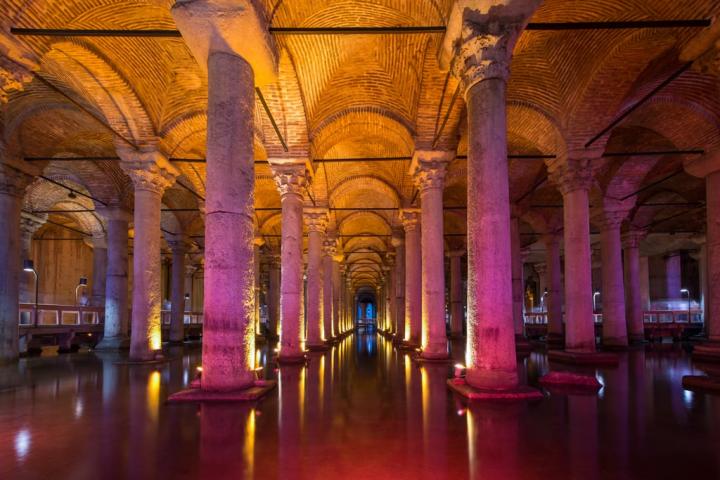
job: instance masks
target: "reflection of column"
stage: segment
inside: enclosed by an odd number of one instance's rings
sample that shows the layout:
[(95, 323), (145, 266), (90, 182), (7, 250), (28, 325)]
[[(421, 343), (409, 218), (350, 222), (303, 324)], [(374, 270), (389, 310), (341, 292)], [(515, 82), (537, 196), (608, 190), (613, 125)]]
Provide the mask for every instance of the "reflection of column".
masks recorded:
[(469, 479), (513, 479), (522, 478), (525, 467), (524, 459), (520, 453), (521, 449), (520, 420), (525, 413), (526, 405), (519, 403), (509, 404), (505, 403), (481, 402), (470, 402), (466, 411), (469, 470)]
[[(523, 261), (521, 249), (519, 222), (519, 217), (511, 217), (510, 222), (511, 262), (511, 271), (513, 311), (513, 322), (516, 341), (524, 337), (523, 300), (524, 296), (523, 285)], [(542, 297), (542, 289), (538, 294)], [(541, 303), (538, 298), (537, 304)]]
[[(20, 223), (21, 243), (21, 252), (20, 261), (29, 260), (33, 259), (31, 250), (33, 237), (37, 230), (45, 224), (47, 215), (43, 217), (36, 216), (22, 211)], [(20, 276), (20, 293), (19, 295), (20, 303), (34, 303), (35, 299), (35, 287), (34, 276), (30, 273), (22, 273)]]
[(0, 364), (18, 359), (18, 323), (19, 313), (18, 309), (20, 268), (21, 264), (21, 251), (20, 230), (22, 199), (26, 187), (32, 179), (27, 175), (4, 164), (0, 164), (0, 218), (2, 218), (4, 227), (0, 233), (0, 259), (2, 259), (2, 273), (0, 277)]
[(101, 236), (95, 236), (92, 238), (93, 250), (93, 268), (92, 277), (91, 300), (91, 305), (96, 306), (104, 306), (105, 302), (106, 287), (107, 267), (108, 258), (107, 257), (107, 241), (105, 235)]
[(110, 349), (127, 348), (129, 327), (128, 290), (128, 237), (130, 213), (121, 208), (108, 208), (100, 211), (101, 215), (105, 218), (107, 227), (107, 266), (105, 288), (105, 309), (104, 332), (101, 342), (97, 345), (95, 349)]
[(280, 191), (282, 207), (281, 270), (280, 316), (281, 327), (279, 359), (283, 361), (288, 360), (292, 361), (303, 358), (303, 314), (302, 305), (303, 283), (302, 274), (303, 254), (303, 233), (302, 224), (303, 218), (302, 191), (306, 183), (306, 170), (304, 164), (284, 164), (280, 165), (272, 164), (276, 183)]
[(455, 338), (462, 337), (463, 333), (464, 307), (464, 294), (462, 274), (462, 256), (466, 253), (462, 250), (450, 251), (448, 255), (450, 259), (450, 313), (451, 335)]
[(394, 293), (394, 324), (395, 341), (400, 341), (404, 338), (405, 326), (405, 257), (404, 239), (401, 232), (394, 232), (392, 237), (391, 242), (395, 250), (395, 260), (394, 283), (393, 287)]
[(332, 340), (337, 336), (337, 332), (334, 327), (333, 312), (333, 297), (334, 293), (333, 278), (333, 258), (337, 251), (336, 242), (335, 238), (327, 238), (323, 244), (323, 249), (322, 266), (323, 272), (322, 276), (323, 302), (323, 322), (326, 340)]
[(667, 299), (676, 299), (681, 297), (680, 291), (682, 287), (681, 284), (681, 256), (680, 252), (671, 252), (664, 257), (665, 263), (666, 289), (665, 291)]
[(305, 383), (305, 368), (300, 366), (287, 366), (280, 369), (279, 376), (278, 401), (279, 405), (278, 424), (278, 459), (277, 463), (278, 473), (277, 478), (284, 479), (297, 478), (299, 466), (301, 461), (301, 451), (300, 447), (303, 434), (303, 426)]
[(405, 326), (404, 339), (409, 345), (419, 346), (421, 331), (421, 317), (422, 313), (421, 306), (422, 291), (421, 287), (422, 271), (422, 263), (419, 226), (418, 224), (420, 215), (418, 209), (402, 209), (401, 218), (405, 232)]
[(233, 405), (218, 403), (206, 402), (201, 405), (199, 413), (200, 421), (200, 443), (199, 448), (200, 472), (208, 478), (226, 478), (227, 472), (231, 472), (239, 478), (254, 478), (254, 466), (256, 419), (254, 406), (250, 404)]
[(447, 433), (448, 423), (446, 418), (447, 407), (446, 403), (448, 398), (446, 381), (447, 377), (447, 369), (446, 365), (425, 364), (420, 369), (423, 435), (423, 446), (424, 472), (443, 472), (447, 470), (447, 448), (448, 442)]
[(172, 251), (171, 284), (171, 313), (169, 335), (169, 341), (172, 343), (182, 343), (184, 340), (184, 312), (185, 302), (184, 298), (185, 268), (185, 256), (187, 249), (187, 239), (182, 237), (178, 237), (168, 241)]
[(178, 172), (161, 152), (151, 147), (146, 150), (132, 150), (124, 147), (117, 150), (122, 160), (121, 164), (134, 183), (134, 217), (132, 319), (130, 354), (131, 360), (142, 361), (155, 359), (161, 347), (160, 249), (161, 245), (161, 200), (165, 189), (171, 186)]
[(600, 228), (600, 236), (602, 251), (602, 292), (603, 318), (602, 329), (603, 345), (610, 346), (625, 347), (628, 343), (628, 333), (626, 317), (625, 295), (623, 277), (622, 250), (620, 234), (620, 227), (627, 214), (627, 210), (613, 211), (605, 210), (599, 222)]
[(629, 339), (636, 342), (644, 340), (643, 308), (642, 301), (640, 283), (640, 260), (639, 243), (645, 232), (632, 231), (627, 233), (623, 236), (624, 248), (624, 256), (626, 307), (626, 314)]
[(549, 234), (542, 237), (546, 250), (547, 281), (546, 286), (548, 293), (545, 299), (548, 321), (548, 340), (552, 341), (556, 339), (560, 340), (564, 334), (564, 328), (562, 314), (562, 277), (560, 250), (560, 236), (556, 234)]
[(435, 359), (448, 357), (445, 321), (445, 298), (443, 216), (443, 187), (447, 164), (452, 158), (452, 154), (444, 151), (415, 151), (410, 169), (420, 193), (422, 219), (421, 223), (422, 277), (422, 312), (421, 357)]
[(307, 347), (316, 348), (323, 346), (329, 332), (325, 331), (323, 320), (323, 297), (324, 293), (323, 284), (322, 248), (328, 219), (326, 209), (306, 209), (303, 217), (308, 230), (308, 248), (306, 276), (307, 280), (306, 304), (307, 314)]
[(551, 177), (563, 196), (565, 263), (565, 311), (566, 315), (565, 334), (565, 346), (567, 351), (584, 352), (595, 352), (595, 335), (593, 317), (591, 271), (591, 260), (589, 230), (589, 201), (588, 194), (592, 179), (589, 160), (568, 160), (565, 164), (549, 165)]

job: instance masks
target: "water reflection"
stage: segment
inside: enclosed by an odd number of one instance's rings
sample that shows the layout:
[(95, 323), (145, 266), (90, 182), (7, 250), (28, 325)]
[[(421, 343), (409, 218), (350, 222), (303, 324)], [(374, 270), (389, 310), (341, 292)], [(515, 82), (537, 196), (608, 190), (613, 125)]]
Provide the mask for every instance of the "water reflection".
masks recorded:
[(253, 478), (255, 473), (254, 466), (255, 452), (256, 414), (254, 405), (242, 404), (220, 404), (205, 404), (200, 407), (200, 471), (205, 478), (223, 479), (228, 478)]

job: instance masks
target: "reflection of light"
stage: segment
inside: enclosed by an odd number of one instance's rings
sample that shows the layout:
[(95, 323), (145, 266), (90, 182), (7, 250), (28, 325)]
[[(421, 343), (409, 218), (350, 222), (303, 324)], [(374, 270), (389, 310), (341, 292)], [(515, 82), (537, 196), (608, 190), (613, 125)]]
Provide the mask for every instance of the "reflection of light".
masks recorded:
[(23, 429), (18, 431), (15, 437), (14, 441), (14, 445), (17, 459), (22, 461), (26, 457), (29, 452), (31, 444), (31, 437), (30, 433), (27, 429)]
[(256, 349), (254, 367), (257, 367), (261, 365), (262, 363), (262, 354), (260, 349)]
[(320, 357), (319, 368), (319, 393), (320, 411), (322, 412), (324, 408), (324, 401), (325, 379), (325, 357), (324, 355)]
[(75, 404), (75, 409), (74, 414), (75, 412), (75, 418), (80, 418), (83, 414), (83, 402), (81, 398), (77, 398)]
[(203, 369), (203, 367), (202, 366), (198, 366), (197, 365), (196, 370), (198, 373), (202, 373)]
[(161, 328), (159, 322), (155, 325), (151, 325), (150, 328), (149, 337), (150, 345), (150, 349), (154, 351), (161, 349)]
[(467, 409), (467, 416), (466, 414), (467, 426), (468, 457), (469, 471), (472, 472), (477, 472), (476, 445), (476, 441), (475, 426), (471, 409)]
[(466, 414), (467, 410), (468, 409), (462, 408), (461, 408), (457, 410), (457, 414), (458, 416), (462, 416)]
[(465, 366), (459, 363), (454, 365), (454, 377), (457, 378), (461, 378), (463, 375), (465, 370)]
[(151, 373), (148, 380), (147, 393), (147, 405), (148, 411), (153, 420), (157, 420), (157, 416), (159, 408), (159, 404), (161, 380), (160, 372), (156, 370)]
[(245, 438), (243, 444), (244, 463), (246, 467), (246, 471), (244, 477), (249, 478), (253, 478), (254, 468), (254, 449), (256, 425), (256, 414), (255, 409), (252, 409), (249, 414), (245, 430)]
[(688, 390), (684, 390), (683, 393), (683, 397), (684, 403), (687, 408), (691, 408), (693, 403), (693, 398), (694, 396), (692, 391)]
[(421, 396), (422, 402), (423, 424), (424, 437), (427, 442), (429, 435), (429, 427), (430, 407), (429, 403), (430, 399), (430, 387), (429, 383), (428, 374), (425, 368), (420, 368), (421, 378)]

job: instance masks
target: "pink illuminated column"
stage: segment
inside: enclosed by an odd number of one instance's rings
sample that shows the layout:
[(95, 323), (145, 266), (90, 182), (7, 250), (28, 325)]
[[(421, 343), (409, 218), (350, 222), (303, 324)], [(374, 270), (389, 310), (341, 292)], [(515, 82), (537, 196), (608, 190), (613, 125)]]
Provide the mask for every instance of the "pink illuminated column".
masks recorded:
[(602, 253), (602, 268), (603, 322), (602, 326), (603, 332), (603, 345), (618, 347), (624, 347), (628, 345), (625, 305), (625, 296), (623, 276), (622, 251), (620, 233), (620, 226), (627, 215), (627, 211), (607, 211), (603, 212), (600, 223), (600, 237)]
[(335, 254), (332, 258), (332, 284), (333, 330), (336, 335), (341, 335), (344, 331), (341, 318), (341, 306), (344, 283), (342, 277), (342, 270), (344, 267), (341, 263), (344, 257), (342, 253), (338, 253), (336, 248)]
[(639, 248), (640, 242), (644, 235), (644, 232), (636, 231), (631, 231), (623, 235), (624, 259), (624, 276), (626, 300), (626, 314), (628, 329), (629, 340), (635, 342), (639, 342), (644, 340), (643, 306), (642, 301), (640, 283), (640, 255)]
[(182, 343), (184, 340), (184, 319), (185, 301), (184, 297), (185, 291), (185, 257), (187, 250), (187, 238), (180, 237), (168, 241), (172, 251), (171, 284), (171, 313), (169, 339), (170, 343)]
[(254, 276), (255, 308), (254, 312), (255, 332), (256, 336), (261, 334), (260, 298), (261, 292), (261, 248), (265, 243), (264, 239), (259, 235), (255, 235), (253, 243), (254, 247), (253, 249), (254, 255)]
[(394, 232), (391, 241), (392, 245), (395, 250), (394, 283), (393, 287), (394, 291), (394, 297), (393, 301), (394, 305), (394, 332), (396, 341), (403, 341), (405, 332), (405, 255), (404, 240), (402, 232)]
[(21, 273), (21, 248), (20, 229), (22, 201), (26, 187), (32, 181), (32, 177), (4, 163), (0, 163), (0, 217), (3, 223), (3, 227), (0, 232), (0, 263), (2, 270), (0, 277), (0, 364), (13, 362), (18, 359), (19, 352), (18, 335), (19, 309), (18, 305), (19, 291), (19, 281)]
[(582, 353), (591, 353), (596, 351), (593, 315), (591, 273), (591, 259), (589, 229), (589, 205), (588, 194), (592, 181), (589, 160), (568, 160), (549, 165), (550, 177), (563, 195), (564, 215), (565, 276), (565, 315), (566, 319), (565, 332), (565, 346), (567, 351)]
[(667, 299), (677, 299), (681, 297), (680, 291), (682, 287), (681, 282), (681, 256), (680, 252), (671, 252), (664, 257), (665, 263), (666, 295)]
[(445, 319), (445, 296), (443, 218), (443, 185), (447, 164), (453, 157), (452, 153), (444, 151), (415, 151), (410, 169), (420, 193), (422, 219), (421, 228), (422, 270), (422, 312), (421, 357), (431, 359), (448, 358)]
[(125, 147), (117, 148), (122, 167), (133, 181), (135, 197), (134, 204), (134, 216), (132, 306), (130, 357), (131, 361), (150, 361), (156, 359), (161, 350), (161, 293), (160, 288), (161, 202), (164, 191), (173, 184), (178, 172), (170, 163), (165, 155), (158, 151), (153, 145), (146, 149), (134, 150)]
[(322, 256), (322, 250), (328, 218), (326, 209), (306, 209), (303, 217), (308, 230), (307, 286), (306, 298), (307, 320), (307, 347), (312, 348), (322, 347), (328, 336), (324, 326), (323, 311), (324, 304), (323, 300), (324, 290)]
[[(521, 250), (521, 243), (519, 225), (519, 217), (511, 217), (510, 223), (511, 233), (511, 254), (512, 284), (513, 316), (514, 330), (517, 341), (524, 337), (523, 299), (524, 295), (523, 286), (523, 260)], [(541, 290), (540, 295), (544, 294)]]
[(422, 326), (422, 270), (421, 243), (419, 220), (420, 214), (418, 209), (403, 209), (400, 214), (405, 233), (405, 323), (404, 339), (406, 343), (412, 346), (419, 346)]
[(395, 291), (397, 286), (396, 279), (396, 272), (395, 263), (396, 257), (395, 252), (388, 252), (386, 255), (386, 265), (382, 267), (385, 275), (384, 282), (384, 317), (387, 322), (387, 331), (393, 334), (397, 334), (396, 329), (397, 325), (396, 318), (396, 310), (395, 305), (396, 295)]
[(462, 258), (465, 253), (462, 249), (449, 252), (450, 264), (450, 302), (451, 334), (453, 338), (459, 338), (463, 336), (464, 304), (465, 292), (463, 287), (462, 270)]
[(102, 350), (113, 350), (129, 347), (128, 328), (128, 266), (128, 233), (131, 214), (122, 208), (109, 208), (98, 211), (104, 218), (107, 228), (107, 264), (105, 288), (105, 314), (103, 339), (95, 348)]
[(705, 320), (705, 332), (711, 342), (720, 342), (720, 170), (715, 170), (705, 176), (706, 194), (706, 268), (707, 296), (705, 301), (707, 316)]
[(337, 250), (335, 238), (327, 238), (323, 244), (322, 268), (323, 272), (323, 322), (326, 340), (331, 341), (337, 336), (337, 332), (334, 327), (333, 312), (333, 257)]
[(543, 236), (542, 240), (545, 246), (546, 252), (547, 284), (546, 286), (548, 294), (545, 301), (547, 311), (548, 323), (548, 342), (557, 342), (563, 338), (564, 334), (564, 328), (562, 314), (562, 295), (560, 245), (560, 236), (556, 234), (548, 234)]
[(269, 265), (268, 307), (268, 330), (272, 338), (279, 338), (279, 328), (280, 324), (279, 320), (280, 304), (279, 306), (280, 296), (280, 286), (281, 282), (280, 271), (280, 259), (278, 255), (272, 255)]
[(306, 169), (304, 164), (292, 163), (294, 164), (272, 164), (275, 180), (281, 194), (282, 212), (280, 322), (281, 326), (280, 347), (278, 358), (280, 362), (292, 362), (304, 360), (303, 307), (303, 274), (302, 270), (303, 262), (303, 201), (302, 192), (306, 183)]

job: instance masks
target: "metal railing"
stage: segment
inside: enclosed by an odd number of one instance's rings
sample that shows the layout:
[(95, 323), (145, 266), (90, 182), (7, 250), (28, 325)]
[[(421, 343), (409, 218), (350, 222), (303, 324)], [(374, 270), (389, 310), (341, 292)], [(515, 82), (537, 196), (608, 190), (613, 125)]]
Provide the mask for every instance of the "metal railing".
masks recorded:
[[(202, 312), (184, 312), (183, 321), (184, 325), (202, 325), (204, 316)], [(161, 313), (162, 325), (170, 325), (171, 319), (171, 310), (162, 310)]]
[(57, 305), (49, 304), (38, 304), (36, 313), (35, 304), (29, 304), (21, 303), (19, 306), (19, 325), (21, 328), (36, 327), (47, 327), (89, 325), (102, 325), (104, 321), (104, 308), (92, 306)]

